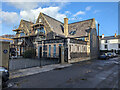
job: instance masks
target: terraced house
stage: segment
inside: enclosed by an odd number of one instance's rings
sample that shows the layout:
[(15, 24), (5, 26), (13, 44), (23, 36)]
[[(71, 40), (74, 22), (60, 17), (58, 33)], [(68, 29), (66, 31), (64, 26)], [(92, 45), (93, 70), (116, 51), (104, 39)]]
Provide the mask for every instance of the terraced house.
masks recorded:
[(103, 33), (100, 39), (100, 50), (102, 53), (109, 52), (114, 52), (118, 54), (120, 54), (120, 35), (117, 35), (116, 32), (114, 36), (104, 36), (104, 35)]
[(81, 60), (84, 60), (96, 58), (98, 57), (98, 39), (96, 29), (95, 20), (94, 18), (92, 19), (76, 22), (68, 24), (68, 18), (64, 18), (64, 23), (61, 22), (43, 13), (40, 13), (35, 23), (30, 22), (23, 20), (22, 19), (18, 28), (14, 30), (12, 30), (16, 32), (16, 36), (14, 38), (15, 41), (14, 45), (17, 49), (18, 51), (18, 55), (22, 55), (22, 53), (31, 48), (37, 49), (36, 50), (37, 54), (36, 57), (41, 58), (43, 57), (48, 58), (59, 58), (60, 53), (60, 47), (63, 46), (65, 51), (64, 50), (65, 60), (67, 62), (73, 62), (78, 61), (78, 57), (80, 61)]

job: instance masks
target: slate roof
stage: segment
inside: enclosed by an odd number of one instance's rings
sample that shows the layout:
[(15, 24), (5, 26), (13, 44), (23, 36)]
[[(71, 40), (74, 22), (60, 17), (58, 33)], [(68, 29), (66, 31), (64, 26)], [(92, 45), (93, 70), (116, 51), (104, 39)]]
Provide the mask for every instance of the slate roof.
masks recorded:
[(64, 24), (61, 22), (43, 13), (42, 13), (50, 25), (54, 32), (58, 33), (56, 34), (64, 35)]
[[(68, 37), (81, 37), (88, 36), (87, 33), (90, 29), (93, 21), (93, 19), (88, 19), (90, 20), (86, 20), (72, 23), (68, 24), (68, 34), (69, 32)], [(53, 30), (54, 33), (58, 36), (58, 35), (64, 37), (65, 36), (64, 33), (64, 23), (61, 22), (57, 20), (56, 19), (49, 16), (43, 13), (42, 13), (46, 19), (50, 26)], [(31, 25), (35, 23), (24, 20), (21, 20), (21, 24), (24, 23), (28, 30), (31, 30)], [(25, 32), (27, 32), (26, 28), (24, 28)], [(21, 25), (19, 25), (19, 28), (21, 28)], [(72, 35), (71, 32), (74, 32)]]
[[(93, 21), (93, 19), (88, 19), (90, 20), (86, 20), (73, 23), (69, 24), (68, 25), (68, 29), (69, 33), (68, 37), (77, 37), (88, 36), (87, 33), (90, 29)], [(71, 32), (73, 32), (74, 30), (74, 34), (71, 34)]]
[[(30, 32), (31, 28), (31, 25), (35, 23), (24, 20), (21, 20), (21, 24), (23, 24), (27, 27), (23, 29), (27, 30), (25, 29), (27, 28)], [(19, 25), (19, 28), (21, 28), (21, 25)], [(25, 32), (26, 32), (26, 31), (25, 30)]]
[(116, 39), (120, 39), (120, 35), (115, 36), (117, 37), (113, 36), (107, 36), (103, 38), (101, 38), (101, 40), (105, 40)]
[[(89, 30), (92, 24), (93, 20), (94, 19), (88, 19), (90, 20), (86, 20), (73, 23), (69, 24), (68, 25), (68, 34), (69, 32), (68, 37), (77, 37), (88, 36), (87, 33)], [(61, 22), (43, 13), (42, 13), (50, 25), (54, 32), (60, 35), (64, 35), (64, 23)], [(72, 32), (70, 31), (75, 31), (75, 33), (73, 34), (69, 34)]]

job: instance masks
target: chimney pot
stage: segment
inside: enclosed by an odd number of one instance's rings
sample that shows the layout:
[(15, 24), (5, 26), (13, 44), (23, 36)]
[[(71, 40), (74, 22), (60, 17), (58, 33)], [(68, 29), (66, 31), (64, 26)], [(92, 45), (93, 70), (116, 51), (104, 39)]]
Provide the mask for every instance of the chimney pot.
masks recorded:
[(102, 38), (104, 38), (104, 34), (102, 34)]
[(115, 32), (115, 38), (117, 36)]

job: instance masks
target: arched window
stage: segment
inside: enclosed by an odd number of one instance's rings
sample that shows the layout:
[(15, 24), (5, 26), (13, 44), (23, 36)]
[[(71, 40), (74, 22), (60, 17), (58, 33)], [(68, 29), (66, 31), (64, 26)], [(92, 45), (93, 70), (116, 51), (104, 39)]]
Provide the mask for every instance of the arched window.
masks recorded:
[(43, 26), (41, 26), (38, 30), (37, 28), (37, 32), (40, 33), (45, 34), (45, 31)]
[(21, 31), (20, 36), (25, 36), (25, 34), (26, 33), (22, 32)]

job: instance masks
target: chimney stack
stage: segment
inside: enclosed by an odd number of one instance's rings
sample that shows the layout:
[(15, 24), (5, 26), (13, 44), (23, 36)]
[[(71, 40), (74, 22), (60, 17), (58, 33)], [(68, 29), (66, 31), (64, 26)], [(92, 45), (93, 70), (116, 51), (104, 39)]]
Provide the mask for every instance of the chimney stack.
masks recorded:
[(64, 32), (66, 38), (68, 35), (68, 18), (64, 18)]
[(116, 37), (117, 36), (115, 32), (115, 36), (113, 37)]
[(102, 34), (102, 38), (104, 38), (104, 34)]

